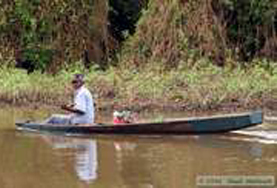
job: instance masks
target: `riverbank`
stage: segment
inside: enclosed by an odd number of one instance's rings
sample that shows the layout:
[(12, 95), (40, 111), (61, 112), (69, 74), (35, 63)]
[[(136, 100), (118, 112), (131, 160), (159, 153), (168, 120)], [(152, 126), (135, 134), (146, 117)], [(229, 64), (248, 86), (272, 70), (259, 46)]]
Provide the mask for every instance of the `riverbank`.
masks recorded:
[[(101, 110), (116, 108), (116, 109), (127, 108), (138, 111), (142, 110), (151, 109), (194, 110), (198, 111), (221, 110), (251, 109), (269, 107), (273, 107), (272, 103), (277, 97), (277, 67), (274, 63), (270, 64), (266, 67), (258, 63), (254, 66), (243, 68), (222, 68), (201, 62), (196, 66), (191, 68), (185, 67), (180, 67), (174, 70), (165, 71), (158, 66), (153, 64), (140, 70), (122, 67), (112, 68), (104, 72), (93, 69), (86, 73), (87, 86), (92, 92), (96, 100), (97, 108)], [(62, 71), (55, 75), (42, 74), (38, 72), (27, 75), (25, 71), (11, 68), (2, 68), (0, 71), (0, 103), (9, 105), (18, 106), (24, 105), (33, 106), (59, 106), (72, 100), (70, 80), (73, 74), (81, 71), (72, 70)]]

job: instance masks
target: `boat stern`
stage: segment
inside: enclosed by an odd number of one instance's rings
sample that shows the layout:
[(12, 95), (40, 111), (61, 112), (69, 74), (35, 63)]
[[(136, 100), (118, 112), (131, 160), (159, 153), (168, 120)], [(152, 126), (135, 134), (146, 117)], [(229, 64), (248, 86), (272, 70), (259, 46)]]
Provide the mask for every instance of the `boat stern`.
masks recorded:
[(262, 111), (255, 111), (257, 112), (253, 112), (251, 115), (250, 120), (252, 124), (256, 124), (257, 125), (258, 124), (262, 124), (263, 122), (263, 115)]

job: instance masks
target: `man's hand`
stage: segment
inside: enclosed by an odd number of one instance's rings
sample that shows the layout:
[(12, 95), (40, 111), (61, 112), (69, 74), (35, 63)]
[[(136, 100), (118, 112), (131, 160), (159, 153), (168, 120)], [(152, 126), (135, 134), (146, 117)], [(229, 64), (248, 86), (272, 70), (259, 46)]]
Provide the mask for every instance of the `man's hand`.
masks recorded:
[(73, 109), (74, 105), (75, 104), (64, 104), (66, 105), (61, 105), (61, 109), (65, 110), (72, 109)]
[(61, 109), (74, 113), (76, 113), (82, 115), (84, 114), (84, 112), (74, 108), (75, 105), (73, 104), (69, 105), (63, 105), (62, 104)]

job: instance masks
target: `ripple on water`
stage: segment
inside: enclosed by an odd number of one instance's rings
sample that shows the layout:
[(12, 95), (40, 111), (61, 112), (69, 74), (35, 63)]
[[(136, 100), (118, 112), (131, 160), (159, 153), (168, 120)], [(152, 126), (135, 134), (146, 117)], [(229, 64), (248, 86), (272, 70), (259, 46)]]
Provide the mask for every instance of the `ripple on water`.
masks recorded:
[(277, 144), (277, 130), (241, 130), (239, 131), (235, 131), (233, 132), (239, 135), (246, 136), (239, 139), (247, 141), (258, 142), (266, 144)]

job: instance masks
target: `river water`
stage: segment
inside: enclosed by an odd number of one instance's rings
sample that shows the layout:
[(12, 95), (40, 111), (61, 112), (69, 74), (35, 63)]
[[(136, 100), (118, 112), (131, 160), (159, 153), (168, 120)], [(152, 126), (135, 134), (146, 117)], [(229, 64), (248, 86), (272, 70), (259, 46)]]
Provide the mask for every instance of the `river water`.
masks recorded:
[(0, 115), (0, 188), (7, 188), (107, 188), (156, 188), (209, 187), (205, 185), (200, 186), (199, 178), (211, 176), (225, 178), (250, 177), (271, 179), (271, 184), (275, 184), (274, 180), (277, 176), (277, 132), (269, 130), (253, 131), (248, 135), (240, 134), (248, 131), (219, 135), (193, 136), (153, 136), (149, 137), (143, 136), (94, 136), (82, 138), (23, 132), (15, 130), (14, 121), (21, 119), (36, 119), (45, 117), (50, 114), (48, 111), (19, 109), (2, 109)]

